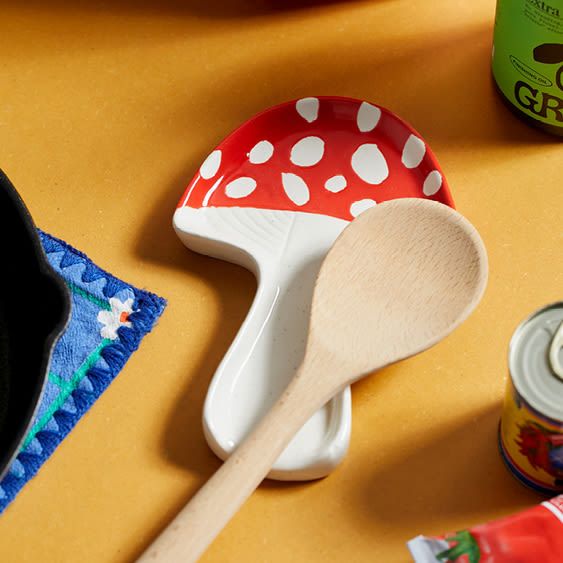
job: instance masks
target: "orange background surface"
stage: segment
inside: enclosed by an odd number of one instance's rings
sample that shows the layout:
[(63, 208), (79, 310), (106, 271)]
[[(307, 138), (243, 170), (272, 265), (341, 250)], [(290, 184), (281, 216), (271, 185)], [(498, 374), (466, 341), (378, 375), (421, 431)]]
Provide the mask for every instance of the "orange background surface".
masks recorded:
[(450, 183), (458, 208), (479, 228), (490, 253), (491, 277), (488, 291), (480, 308), (460, 330), (428, 353), (377, 374), (353, 387), (353, 435), (349, 454), (332, 476), (312, 484), (265, 483), (253, 496), (202, 559), (206, 562), (368, 561), (381, 563), (410, 561), (404, 541), (417, 534), (452, 530), (511, 513), (541, 500), (510, 477), (497, 454), (496, 433), (505, 380), (507, 343), (516, 324), (536, 307), (562, 298), (562, 144), (514, 119), (494, 92), (489, 68), (494, 10), (493, 0), (381, 0), (320, 3), (233, 0), (133, 1), (0, 0), (0, 164), (24, 197), (38, 225), (88, 253), (99, 265), (127, 281), (162, 294), (170, 303), (161, 320), (119, 376), (0, 519), (0, 558), (3, 563), (42, 562), (130, 562), (220, 464), (205, 444), (199, 419), (209, 380), (248, 311), (256, 287), (252, 275), (238, 267), (192, 253), (182, 246), (171, 229), (171, 214), (186, 184), (210, 149), (241, 122), (267, 106), (301, 96), (333, 94), (363, 98), (390, 108), (418, 129), (434, 149)]

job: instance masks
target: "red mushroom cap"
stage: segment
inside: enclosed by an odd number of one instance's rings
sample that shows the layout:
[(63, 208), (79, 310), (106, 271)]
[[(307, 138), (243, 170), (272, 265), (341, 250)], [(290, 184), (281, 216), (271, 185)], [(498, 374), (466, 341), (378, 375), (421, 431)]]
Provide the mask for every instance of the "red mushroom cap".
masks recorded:
[(453, 201), (445, 179), (430, 148), (410, 126), (386, 109), (354, 99), (333, 97), (306, 98), (276, 106), (259, 114), (232, 133), (210, 154), (188, 186), (177, 207), (244, 207), (298, 211), (321, 214), (349, 220), (377, 202), (404, 197), (425, 197), (453, 206)]

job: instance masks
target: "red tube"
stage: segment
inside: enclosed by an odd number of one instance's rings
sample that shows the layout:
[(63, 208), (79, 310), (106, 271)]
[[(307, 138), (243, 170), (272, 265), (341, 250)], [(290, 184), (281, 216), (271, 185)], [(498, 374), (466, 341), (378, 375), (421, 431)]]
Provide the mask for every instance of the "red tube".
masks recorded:
[(415, 563), (561, 563), (563, 559), (563, 494), (524, 511), (486, 524), (441, 537), (431, 537), (419, 536), (408, 542), (408, 546)]

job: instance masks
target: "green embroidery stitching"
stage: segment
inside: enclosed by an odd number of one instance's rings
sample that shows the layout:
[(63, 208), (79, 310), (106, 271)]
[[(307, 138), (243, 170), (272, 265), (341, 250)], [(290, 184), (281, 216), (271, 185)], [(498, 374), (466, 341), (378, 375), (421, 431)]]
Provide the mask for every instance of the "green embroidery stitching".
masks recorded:
[(71, 282), (67, 281), (66, 282), (70, 290), (80, 296), (95, 304), (101, 308), (107, 310), (111, 310), (111, 307), (109, 303), (101, 299), (100, 299), (84, 290)]
[[(44, 427), (57, 410), (62, 406), (72, 392), (76, 389), (80, 382), (89, 370), (99, 359), (103, 350), (113, 340), (105, 338), (94, 351), (93, 350), (75, 372), (69, 381), (64, 380), (54, 373), (49, 373), (48, 379), (60, 388), (59, 394), (40, 419), (34, 425), (28, 434), (22, 446), (21, 450), (25, 449), (27, 446)], [(95, 296), (69, 281), (65, 280), (66, 284), (72, 292), (97, 305), (100, 309), (107, 310), (112, 310), (109, 303)]]
[(24, 449), (35, 437), (37, 433), (41, 431), (46, 424), (53, 415), (64, 403), (72, 392), (76, 389), (80, 382), (89, 370), (99, 359), (104, 348), (114, 341), (110, 339), (103, 339), (99, 346), (91, 353), (76, 371), (70, 381), (65, 381), (55, 374), (50, 373), (48, 379), (60, 387), (60, 392), (49, 408), (36, 423), (28, 434), (21, 449)]
[(64, 381), (64, 380), (54, 373), (50, 372), (48, 376), (49, 381), (62, 388), (63, 387), (68, 383)]

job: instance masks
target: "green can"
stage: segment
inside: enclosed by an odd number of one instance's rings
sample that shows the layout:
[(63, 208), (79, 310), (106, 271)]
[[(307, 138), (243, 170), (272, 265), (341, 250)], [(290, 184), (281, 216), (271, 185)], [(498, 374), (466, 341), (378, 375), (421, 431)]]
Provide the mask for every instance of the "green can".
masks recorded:
[(498, 0), (497, 5), (492, 56), (492, 70), (499, 92), (512, 109), (532, 124), (554, 134), (563, 136), (563, 0)]

